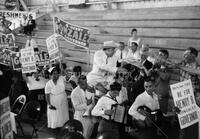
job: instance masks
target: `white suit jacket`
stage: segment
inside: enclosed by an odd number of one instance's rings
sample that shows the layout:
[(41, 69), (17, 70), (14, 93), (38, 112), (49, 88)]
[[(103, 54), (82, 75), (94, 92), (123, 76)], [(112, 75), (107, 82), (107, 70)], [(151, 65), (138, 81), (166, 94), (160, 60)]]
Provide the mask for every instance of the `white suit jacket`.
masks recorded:
[(99, 82), (104, 82), (110, 80), (112, 81), (112, 77), (109, 75), (113, 75), (112, 76), (116, 73), (117, 69), (116, 64), (117, 64), (117, 60), (118, 60), (116, 56), (114, 55), (111, 57), (107, 57), (107, 56), (103, 50), (100, 50), (96, 52), (95, 51), (93, 63), (93, 68), (91, 72), (87, 75), (87, 79), (89, 84), (94, 85)]
[(89, 98), (90, 100), (91, 96), (94, 101), (94, 93), (91, 93), (87, 91), (83, 92), (85, 91), (83, 90), (78, 86), (72, 91), (71, 95), (71, 99), (73, 106), (75, 110), (74, 119), (80, 120), (81, 122), (82, 118), (82, 117), (86, 110), (92, 107), (92, 104), (88, 106), (87, 105), (86, 96), (88, 100)]

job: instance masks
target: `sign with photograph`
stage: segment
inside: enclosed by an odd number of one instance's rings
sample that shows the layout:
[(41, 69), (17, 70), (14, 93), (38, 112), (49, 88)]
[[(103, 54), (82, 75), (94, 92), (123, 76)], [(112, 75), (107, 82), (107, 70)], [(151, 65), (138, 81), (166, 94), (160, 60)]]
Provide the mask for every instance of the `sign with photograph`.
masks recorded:
[(10, 65), (11, 63), (10, 64), (11, 61), (11, 57), (10, 59), (11, 53), (13, 51), (11, 51), (7, 49), (3, 49), (1, 53), (0, 54), (0, 63), (4, 65)]
[(35, 56), (34, 51), (35, 50), (31, 47), (29, 47), (27, 48), (21, 49), (20, 52), (21, 54), (20, 61), (22, 65), (22, 73), (26, 73), (35, 72), (37, 71), (36, 64)]
[(52, 35), (46, 39), (47, 49), (49, 54), (50, 60), (51, 61), (55, 60), (60, 58), (60, 56), (58, 44), (56, 38), (56, 34), (54, 34)]
[(1, 139), (13, 139), (12, 125), (11, 123), (10, 108), (9, 97), (8, 97), (6, 98), (5, 98), (1, 100), (0, 101), (0, 121)]
[(15, 37), (12, 33), (8, 34), (6, 34), (0, 33), (0, 49), (7, 47), (7, 48), (15, 46)]
[(179, 108), (180, 109), (180, 113), (178, 115), (179, 122), (181, 130), (192, 125), (198, 122), (199, 122), (197, 108), (193, 91), (191, 80), (187, 80), (182, 82), (181, 82), (171, 85), (170, 86), (174, 102), (175, 106)]
[(89, 48), (89, 30), (85, 28), (77, 26), (78, 25), (74, 25), (67, 22), (58, 18), (59, 17), (54, 17), (53, 23), (54, 27), (54, 33), (61, 35), (65, 40), (78, 46), (85, 48)]

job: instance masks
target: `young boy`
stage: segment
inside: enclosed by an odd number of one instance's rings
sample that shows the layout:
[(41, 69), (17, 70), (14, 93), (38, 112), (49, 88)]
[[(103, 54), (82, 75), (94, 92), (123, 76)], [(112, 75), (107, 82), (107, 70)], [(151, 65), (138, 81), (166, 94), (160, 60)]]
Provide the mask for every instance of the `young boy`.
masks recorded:
[(98, 133), (106, 133), (104, 132), (112, 133), (115, 139), (119, 139), (119, 128), (117, 123), (110, 120), (109, 118), (113, 113), (114, 111), (110, 108), (112, 108), (112, 105), (118, 104), (116, 97), (119, 96), (119, 93), (121, 89), (121, 84), (120, 84), (117, 82), (113, 82), (110, 86), (110, 91), (105, 95), (100, 98), (97, 103), (95, 107), (93, 108), (92, 113), (93, 116), (98, 116), (102, 117), (102, 119), (99, 124), (98, 131)]

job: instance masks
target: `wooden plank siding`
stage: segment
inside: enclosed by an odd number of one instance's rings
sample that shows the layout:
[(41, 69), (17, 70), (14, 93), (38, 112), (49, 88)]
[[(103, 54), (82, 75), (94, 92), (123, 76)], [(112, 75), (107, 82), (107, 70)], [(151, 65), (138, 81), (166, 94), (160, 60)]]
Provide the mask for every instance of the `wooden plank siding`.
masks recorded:
[[(52, 14), (44, 20), (40, 20), (37, 22), (38, 26), (38, 30), (36, 30), (36, 36), (34, 37), (39, 45), (44, 48), (46, 47), (45, 39), (53, 33), (52, 17), (56, 16), (70, 23), (89, 28), (90, 32), (90, 39), (91, 59), (94, 53), (93, 49), (94, 50), (100, 49), (103, 42), (109, 40), (113, 40), (118, 42), (123, 41), (127, 43), (132, 28), (138, 28), (138, 35), (142, 38), (142, 42), (150, 45), (152, 49), (156, 51), (161, 48), (165, 48), (169, 50), (170, 56), (173, 59), (181, 59), (184, 50), (188, 47), (194, 47), (198, 50), (200, 50), (200, 7), (196, 6), (197, 7), (187, 7), (165, 8), (153, 8), (125, 10), (116, 10), (94, 11), (83, 11), (85, 10), (70, 12), (56, 13)], [(86, 64), (86, 51), (81, 49), (76, 49), (76, 46), (65, 41), (64, 39), (60, 38), (59, 41), (59, 45), (63, 48), (61, 48), (65, 55), (69, 56), (68, 61), (71, 61), (72, 65), (78, 62), (79, 59), (84, 59), (79, 62), (82, 65)], [(16, 40), (20, 43), (25, 41), (24, 37), (18, 36)], [(93, 60), (90, 60), (91, 65)]]

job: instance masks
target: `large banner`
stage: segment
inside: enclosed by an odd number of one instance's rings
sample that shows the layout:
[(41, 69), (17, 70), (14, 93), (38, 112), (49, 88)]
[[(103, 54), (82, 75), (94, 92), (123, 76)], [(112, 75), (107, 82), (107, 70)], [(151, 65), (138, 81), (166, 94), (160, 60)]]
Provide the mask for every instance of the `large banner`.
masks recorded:
[(32, 47), (28, 47), (28, 48), (21, 49), (20, 52), (21, 54), (20, 61), (22, 65), (22, 73), (26, 73), (35, 72), (37, 71), (36, 64), (35, 56), (34, 51)]
[(181, 130), (192, 125), (198, 122), (199, 121), (198, 118), (197, 106), (195, 100), (192, 85), (191, 80), (187, 80), (182, 82), (181, 82), (171, 85), (170, 86), (174, 102), (175, 106), (179, 108), (181, 110), (179, 114), (178, 115), (179, 122)]
[(60, 58), (60, 56), (58, 44), (56, 38), (56, 34), (54, 34), (52, 35), (46, 39), (47, 49), (49, 54), (50, 60), (51, 61), (55, 60)]
[(78, 25), (73, 25), (64, 21), (64, 20), (59, 19), (58, 17), (54, 17), (53, 21), (54, 29), (54, 33), (56, 33), (60, 35), (67, 41), (76, 45), (84, 48), (88, 48), (89, 46), (89, 30), (85, 28), (77, 26)]
[(11, 121), (10, 111), (10, 107), (9, 98), (7, 98), (9, 97), (5, 98), (1, 100), (0, 101), (0, 125), (1, 135), (1, 139), (13, 139), (13, 135)]
[(7, 48), (15, 46), (15, 37), (12, 33), (8, 34), (6, 34), (0, 33), (0, 50), (3, 48), (7, 47)]
[(8, 20), (12, 22), (12, 26), (11, 24), (10, 29), (12, 30), (20, 26), (20, 23), (23, 18), (23, 15), (26, 15), (28, 17), (30, 15), (32, 15), (34, 20), (35, 18), (36, 20), (36, 13), (34, 12), (30, 12), (16, 11), (12, 11), (0, 10), (0, 16), (5, 16), (6, 18), (6, 20)]

